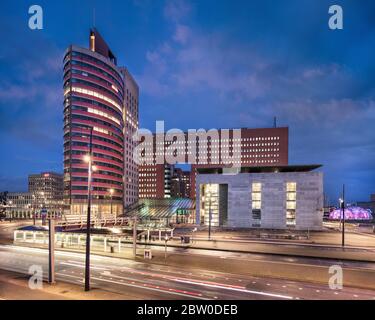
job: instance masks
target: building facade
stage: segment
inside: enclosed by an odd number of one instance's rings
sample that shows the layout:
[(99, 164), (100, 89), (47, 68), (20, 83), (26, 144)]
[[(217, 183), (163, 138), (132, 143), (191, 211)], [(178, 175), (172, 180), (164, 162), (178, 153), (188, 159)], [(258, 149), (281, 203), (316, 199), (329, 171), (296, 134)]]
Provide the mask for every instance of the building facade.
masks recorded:
[(5, 199), (6, 205), (6, 216), (20, 219), (25, 218), (32, 218), (33, 216), (40, 217), (42, 209), (50, 216), (56, 217), (61, 215), (63, 211), (63, 175), (53, 172), (43, 172), (38, 174), (32, 174), (28, 176), (28, 192), (12, 192), (6, 193)]
[(36, 202), (37, 207), (43, 207), (50, 211), (57, 212), (63, 212), (63, 175), (53, 172), (43, 172), (39, 174), (32, 174), (28, 176), (28, 190), (30, 194), (34, 197), (34, 202)]
[[(200, 134), (196, 141), (189, 141), (189, 133), (185, 133), (175, 134), (181, 138), (177, 143), (178, 148), (185, 153), (182, 163), (191, 164), (190, 187), (190, 198), (195, 199), (196, 180), (197, 170), (201, 168), (227, 167), (226, 157), (231, 157), (223, 153), (222, 147), (226, 147), (232, 154), (235, 145), (240, 145), (240, 157), (235, 164), (237, 167), (244, 166), (280, 166), (288, 164), (288, 127), (277, 127), (275, 128), (258, 128), (260, 129), (242, 128), (235, 131), (240, 131), (240, 138), (236, 138), (234, 133), (235, 129), (229, 129), (229, 136), (222, 136), (221, 129), (213, 135), (208, 131), (204, 134)], [(160, 166), (160, 148), (164, 150), (163, 154), (168, 154), (168, 149), (174, 141), (166, 141), (164, 134), (160, 139), (160, 135), (153, 134), (153, 142), (145, 142), (152, 144), (153, 149), (153, 153), (146, 156), (145, 159), (154, 164), (140, 165), (146, 167), (150, 171), (152, 166)], [(192, 159), (192, 147), (199, 149), (202, 145), (204, 149), (204, 160), (200, 152), (196, 152)], [(140, 181), (139, 188), (144, 190), (143, 181)]]
[(156, 199), (171, 198), (171, 193), (172, 179), (174, 168), (172, 165), (164, 164), (160, 164), (156, 165), (139, 165), (139, 199)]
[(322, 228), (323, 214), (323, 173), (315, 170), (321, 166), (284, 166), (262, 167), (245, 167), (237, 174), (223, 174), (222, 168), (210, 169), (198, 169), (196, 192), (197, 192), (196, 220), (197, 224), (209, 226), (211, 219), (211, 226), (216, 227), (241, 228), (288, 229), (313, 230), (318, 230)]
[[(93, 166), (92, 183), (92, 215), (105, 215), (111, 213), (111, 202), (113, 214), (122, 214), (124, 206), (137, 198), (137, 170), (136, 165), (132, 163), (132, 149), (129, 143), (129, 137), (138, 126), (138, 87), (126, 68), (118, 67), (116, 57), (96, 29), (90, 30), (89, 49), (73, 46), (68, 47), (64, 57), (64, 202), (67, 213), (78, 214), (85, 214), (87, 210), (88, 184), (88, 164), (84, 159), (89, 155), (90, 139), (90, 132), (92, 132), (92, 162)], [(130, 195), (130, 188), (134, 191)]]
[(37, 204), (35, 203), (35, 199), (31, 193), (27, 192), (8, 192), (6, 202), (7, 202), (6, 213), (6, 218), (16, 218), (23, 219), (32, 218), (34, 213), (36, 209)]
[(139, 179), (138, 165), (134, 162), (133, 151), (136, 146), (136, 142), (132, 138), (138, 129), (139, 127), (139, 88), (136, 82), (130, 73), (127, 68), (120, 68), (120, 70), (123, 75), (125, 87), (124, 90), (124, 164), (124, 203), (125, 207), (129, 206), (138, 201), (139, 195), (138, 181)]
[(191, 177), (191, 172), (189, 171), (183, 171), (183, 170), (179, 168), (175, 168), (173, 174), (173, 176), (171, 180), (171, 197), (174, 198), (190, 198), (191, 186), (191, 181), (190, 183)]

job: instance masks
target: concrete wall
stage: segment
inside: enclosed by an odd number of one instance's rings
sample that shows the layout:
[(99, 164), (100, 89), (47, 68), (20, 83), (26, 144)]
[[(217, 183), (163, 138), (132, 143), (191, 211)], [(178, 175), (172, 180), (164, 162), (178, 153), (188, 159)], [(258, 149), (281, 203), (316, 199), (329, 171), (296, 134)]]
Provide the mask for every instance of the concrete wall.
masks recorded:
[(228, 219), (225, 226), (236, 228), (251, 228), (253, 225), (251, 204), (251, 190), (253, 181), (262, 183), (262, 189), (261, 228), (266, 228), (283, 229), (287, 228), (286, 223), (286, 182), (297, 182), (296, 223), (295, 229), (314, 229), (316, 230), (321, 229), (323, 217), (323, 172), (291, 172), (289, 173), (243, 173), (235, 175), (211, 174), (198, 174), (196, 191), (197, 195), (196, 215), (197, 223), (200, 223), (200, 185), (209, 183), (222, 184), (228, 184)]

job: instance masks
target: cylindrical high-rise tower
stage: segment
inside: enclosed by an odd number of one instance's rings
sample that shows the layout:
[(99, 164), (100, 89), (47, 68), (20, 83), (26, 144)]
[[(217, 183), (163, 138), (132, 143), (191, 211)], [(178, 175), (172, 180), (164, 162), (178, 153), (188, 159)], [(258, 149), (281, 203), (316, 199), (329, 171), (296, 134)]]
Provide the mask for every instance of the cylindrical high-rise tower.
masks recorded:
[(110, 214), (112, 205), (112, 214), (119, 214), (123, 213), (124, 179), (124, 116), (125, 112), (124, 105), (124, 77), (117, 63), (116, 58), (98, 32), (94, 28), (90, 33), (90, 49), (71, 46), (67, 49), (64, 59), (64, 201), (67, 212), (74, 214), (85, 214), (87, 210), (88, 180), (88, 163), (84, 161), (89, 152), (90, 132), (92, 127), (92, 161), (94, 168), (92, 176), (92, 216), (100, 216)]

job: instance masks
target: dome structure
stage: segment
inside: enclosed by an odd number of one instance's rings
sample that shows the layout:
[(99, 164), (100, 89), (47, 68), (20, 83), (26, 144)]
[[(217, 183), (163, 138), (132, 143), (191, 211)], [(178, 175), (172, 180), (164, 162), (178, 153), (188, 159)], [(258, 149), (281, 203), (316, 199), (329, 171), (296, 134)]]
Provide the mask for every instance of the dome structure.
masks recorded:
[[(353, 206), (345, 208), (345, 220), (372, 220), (373, 218), (371, 210), (355, 206)], [(336, 209), (332, 211), (331, 210), (329, 217), (330, 220), (340, 220), (342, 217), (342, 209)]]

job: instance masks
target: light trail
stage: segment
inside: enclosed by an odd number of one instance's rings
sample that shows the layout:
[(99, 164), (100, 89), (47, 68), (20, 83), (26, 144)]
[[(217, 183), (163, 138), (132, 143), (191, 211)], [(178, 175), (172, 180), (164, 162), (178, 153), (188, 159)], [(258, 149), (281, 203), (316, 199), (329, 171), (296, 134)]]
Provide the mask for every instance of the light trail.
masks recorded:
[(106, 279), (94, 277), (90, 277), (93, 279), (98, 281), (102, 281), (121, 285), (126, 286), (135, 287), (140, 289), (144, 289), (154, 291), (160, 292), (166, 294), (170, 294), (174, 295), (183, 296), (191, 298), (194, 298), (202, 300), (211, 300), (208, 298), (204, 298), (200, 296), (194, 296), (187, 294), (168, 290), (168, 291), (161, 290), (159, 285), (159, 289), (155, 287), (151, 287), (150, 285), (139, 285), (121, 282), (113, 280)]
[(176, 281), (184, 283), (197, 285), (211, 287), (221, 289), (225, 289), (242, 292), (247, 293), (260, 295), (284, 299), (295, 299), (291, 296), (287, 296), (278, 294), (270, 293), (259, 291), (248, 290), (244, 287), (240, 288), (237, 287), (239, 286), (234, 286), (204, 282), (193, 281), (176, 279), (175, 281)]
[[(65, 265), (81, 268), (85, 268), (85, 265), (80, 263), (81, 262), (72, 263), (74, 262), (60, 262), (60, 265)], [(90, 269), (97, 270), (107, 270), (109, 269), (105, 267), (93, 266), (91, 264)]]

